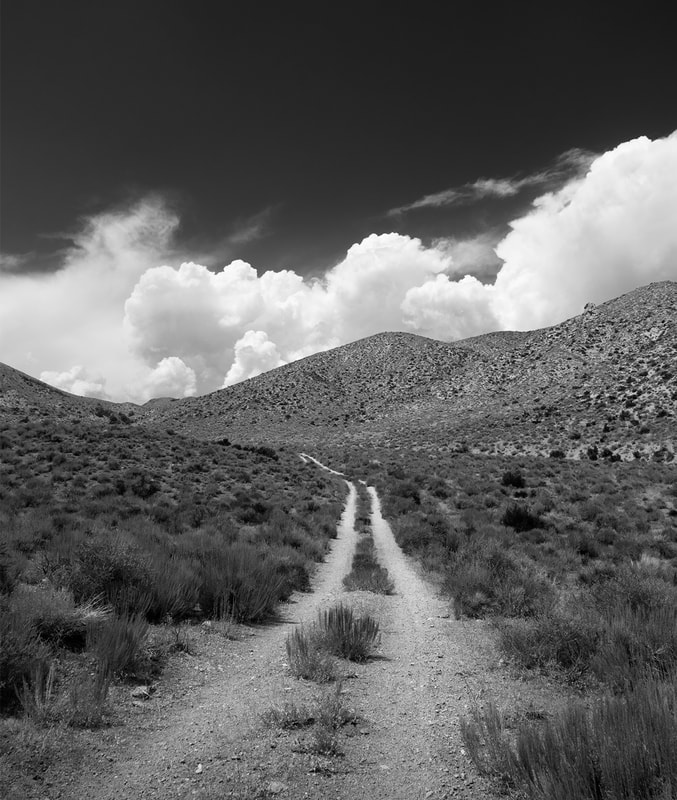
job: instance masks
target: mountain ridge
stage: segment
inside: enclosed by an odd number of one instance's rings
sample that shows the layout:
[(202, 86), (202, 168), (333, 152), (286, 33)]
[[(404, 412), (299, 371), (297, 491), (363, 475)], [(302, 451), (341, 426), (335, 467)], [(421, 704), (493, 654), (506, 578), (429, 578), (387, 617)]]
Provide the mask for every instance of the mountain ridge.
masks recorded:
[(8, 367), (0, 368), (0, 408), (11, 406), (12, 397), (20, 412), (31, 408), (38, 413), (84, 413), (105, 418), (122, 412), (140, 424), (165, 426), (205, 439), (228, 438), (245, 442), (375, 442), (433, 447), (467, 447), (483, 452), (493, 449), (585, 456), (596, 449), (621, 458), (651, 457), (672, 458), (675, 451), (675, 423), (677, 400), (677, 282), (667, 281), (646, 285), (599, 305), (588, 304), (581, 314), (547, 328), (528, 331), (499, 331), (453, 342), (443, 342), (406, 332), (383, 332), (296, 361), (229, 387), (198, 397), (173, 400), (158, 397), (141, 407), (72, 396)]

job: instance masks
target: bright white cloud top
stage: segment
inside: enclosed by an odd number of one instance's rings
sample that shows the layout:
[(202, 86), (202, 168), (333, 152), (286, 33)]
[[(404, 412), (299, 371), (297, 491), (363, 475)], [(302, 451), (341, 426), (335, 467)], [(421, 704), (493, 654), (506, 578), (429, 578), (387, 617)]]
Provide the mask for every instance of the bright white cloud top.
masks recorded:
[(473, 252), (487, 252), (486, 238), (462, 243), (455, 239), (425, 247), (419, 240), (395, 233), (370, 236), (349, 249), (344, 259), (320, 279), (306, 280), (291, 270), (258, 272), (244, 261), (235, 261), (216, 272), (186, 260), (178, 266), (161, 265), (173, 259), (173, 239), (179, 220), (157, 199), (149, 199), (123, 212), (100, 215), (88, 221), (58, 272), (42, 276), (0, 273), (0, 359), (67, 391), (120, 400), (143, 401), (153, 396), (186, 396), (218, 389), (306, 355), (385, 330), (407, 330), (440, 339), (457, 339), (497, 329), (530, 329), (552, 324), (579, 313), (586, 301), (600, 302), (649, 282), (677, 278), (677, 133), (657, 141), (641, 138), (629, 141), (595, 159), (584, 176), (572, 179), (559, 190), (540, 196), (495, 248), (502, 265), (493, 285), (463, 274)]

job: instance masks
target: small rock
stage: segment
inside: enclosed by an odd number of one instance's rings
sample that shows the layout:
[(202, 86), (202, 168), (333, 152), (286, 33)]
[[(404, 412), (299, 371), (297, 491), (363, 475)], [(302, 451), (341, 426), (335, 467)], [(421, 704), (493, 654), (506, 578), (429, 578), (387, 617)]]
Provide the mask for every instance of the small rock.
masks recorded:
[(198, 764), (195, 770), (195, 774), (201, 774), (203, 771), (203, 767), (202, 763), (198, 763)]
[(131, 693), (131, 697), (147, 700), (150, 696), (152, 691), (150, 686), (142, 685), (134, 688)]
[(267, 786), (267, 792), (273, 795), (280, 794), (288, 789), (287, 785), (281, 782), (277, 781), (271, 781)]

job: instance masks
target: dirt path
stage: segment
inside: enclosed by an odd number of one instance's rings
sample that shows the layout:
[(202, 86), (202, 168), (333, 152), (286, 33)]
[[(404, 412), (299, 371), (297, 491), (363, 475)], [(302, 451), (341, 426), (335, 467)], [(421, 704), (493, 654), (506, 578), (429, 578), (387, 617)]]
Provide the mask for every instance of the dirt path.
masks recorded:
[[(89, 744), (82, 764), (58, 768), (30, 798), (118, 800), (200, 798), (206, 799), (272, 797), (350, 800), (354, 798), (401, 799), (458, 797), (480, 799), (494, 796), (475, 774), (462, 748), (458, 725), (473, 699), (484, 691), (488, 664), (472, 623), (452, 619), (448, 602), (441, 600), (397, 546), (372, 487), (372, 528), (378, 556), (396, 584), (395, 595), (385, 597), (365, 592), (345, 593), (341, 581), (350, 570), (355, 543), (356, 489), (348, 481), (349, 493), (332, 551), (316, 573), (311, 594), (297, 594), (281, 608), (282, 623), (240, 631), (236, 642), (202, 632), (197, 657), (186, 656), (158, 683), (158, 690), (148, 702), (134, 705), (125, 726), (102, 733), (97, 743)], [(262, 725), (261, 714), (287, 700), (302, 704), (313, 701), (321, 691), (316, 685), (290, 677), (286, 664), (285, 639), (293, 625), (314, 620), (318, 610), (341, 599), (361, 611), (370, 611), (381, 623), (382, 639), (376, 659), (364, 665), (348, 665), (343, 699), (358, 714), (358, 723), (341, 729), (342, 756), (329, 758), (310, 754), (298, 732), (286, 732)], [(128, 686), (121, 700), (131, 707)]]
[(378, 659), (359, 669), (359, 679), (349, 684), (348, 693), (357, 711), (363, 718), (362, 736), (348, 740), (345, 753), (346, 772), (327, 782), (323, 797), (345, 800), (358, 797), (396, 800), (449, 797), (487, 799), (495, 796), (473, 771), (463, 749), (459, 731), (459, 717), (467, 712), (473, 696), (483, 691), (486, 666), (477, 647), (471, 645), (472, 628), (450, 616), (448, 601), (441, 600), (430, 584), (420, 577), (413, 563), (403, 554), (382, 514), (376, 490), (369, 486), (372, 502), (372, 531), (379, 560), (388, 570), (395, 583), (395, 595), (385, 597), (364, 593), (354, 594), (355, 605), (361, 605), (381, 621), (382, 641)]
[(138, 708), (138, 716), (120, 731), (113, 730), (73, 772), (64, 772), (64, 765), (46, 780), (47, 794), (43, 788), (35, 797), (113, 800), (136, 800), (143, 798), (225, 797), (234, 786), (247, 783), (241, 776), (249, 769), (243, 743), (261, 727), (260, 715), (286, 696), (295, 682), (286, 669), (285, 641), (289, 630), (295, 625), (315, 618), (319, 608), (332, 603), (342, 592), (341, 578), (349, 571), (356, 538), (355, 527), (356, 489), (349, 483), (349, 494), (331, 551), (314, 576), (313, 593), (296, 595), (280, 608), (282, 623), (241, 631), (238, 640), (230, 641), (215, 635), (201, 635), (201, 658), (186, 657), (175, 679), (163, 676), (152, 699)]

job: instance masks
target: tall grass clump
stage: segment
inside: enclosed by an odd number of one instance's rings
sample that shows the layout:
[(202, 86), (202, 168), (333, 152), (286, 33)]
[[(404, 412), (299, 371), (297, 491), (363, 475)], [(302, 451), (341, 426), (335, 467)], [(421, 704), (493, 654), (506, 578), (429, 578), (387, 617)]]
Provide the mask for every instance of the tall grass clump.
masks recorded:
[(109, 685), (115, 675), (136, 675), (143, 671), (145, 663), (145, 650), (149, 629), (147, 621), (140, 615), (123, 615), (112, 618), (93, 631), (88, 642), (89, 648), (97, 658), (97, 680), (103, 686)]
[(454, 600), (455, 614), (478, 618), (491, 614), (512, 617), (530, 617), (542, 613), (551, 607), (555, 596), (554, 587), (528, 558), (518, 556), (509, 551), (500, 541), (489, 537), (479, 537), (466, 542), (457, 552), (447, 568), (445, 587)]
[(298, 627), (289, 633), (286, 642), (286, 649), (290, 671), (297, 677), (321, 683), (328, 683), (336, 680), (337, 674), (335, 661), (330, 654), (323, 648), (321, 640), (314, 628), (308, 630)]
[(474, 712), (471, 719), (462, 721), (462, 734), (470, 755), (481, 773), (495, 778), (506, 788), (521, 791), (534, 800), (661, 800), (673, 799), (677, 790), (677, 692), (673, 674), (673, 681), (667, 683), (648, 680), (624, 696), (607, 695), (587, 709), (579, 702), (571, 703), (563, 712), (542, 723), (531, 722), (520, 726), (516, 736), (510, 734), (501, 714), (492, 706)]
[(379, 623), (369, 615), (356, 617), (350, 607), (340, 603), (333, 607), (320, 611), (318, 621), (318, 628), (323, 645), (331, 654), (353, 661), (366, 661), (379, 641)]
[(599, 627), (592, 619), (577, 615), (571, 615), (561, 612), (551, 611), (529, 619), (501, 619), (496, 622), (500, 634), (499, 645), (503, 653), (521, 668), (545, 671), (552, 669), (561, 670), (571, 678), (576, 679), (588, 671), (597, 652), (602, 633)]
[(356, 617), (350, 607), (339, 604), (333, 607), (319, 612), (317, 621), (312, 626), (295, 628), (287, 637), (286, 646), (290, 669), (294, 675), (322, 683), (335, 680), (337, 672), (334, 657), (360, 662), (368, 659), (379, 640), (379, 624), (374, 618), (368, 615)]
[(254, 546), (239, 543), (217, 549), (211, 549), (201, 557), (200, 574), (201, 581), (199, 599), (203, 613), (209, 616), (217, 616), (225, 610), (236, 620), (242, 622), (255, 622), (268, 618), (284, 595), (286, 583), (285, 575), (280, 573), (277, 563)]
[(26, 683), (31, 685), (34, 675), (48, 672), (51, 654), (50, 649), (33, 628), (26, 624), (24, 617), (10, 608), (6, 600), (0, 600), (0, 711), (12, 710), (18, 703), (18, 694)]

